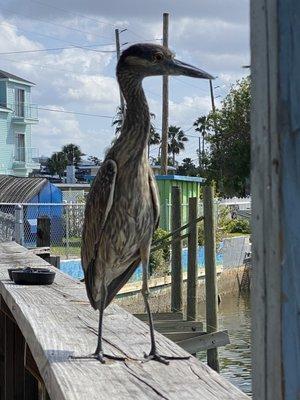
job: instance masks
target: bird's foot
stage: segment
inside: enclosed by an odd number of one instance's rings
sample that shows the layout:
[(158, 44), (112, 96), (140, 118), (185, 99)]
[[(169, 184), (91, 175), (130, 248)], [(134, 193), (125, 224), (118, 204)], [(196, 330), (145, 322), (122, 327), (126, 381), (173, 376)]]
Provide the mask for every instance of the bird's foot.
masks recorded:
[(105, 359), (120, 361), (125, 361), (126, 359), (125, 357), (117, 356), (115, 356), (108, 354), (103, 353), (103, 351), (99, 351), (99, 352), (84, 356), (70, 356), (71, 359), (90, 360), (94, 359), (99, 361), (103, 364), (107, 363)]
[(106, 354), (102, 351), (98, 352), (93, 354), (94, 358), (101, 362), (103, 364), (107, 363), (106, 362), (105, 358), (106, 359), (120, 361), (124, 361), (127, 359), (124, 357), (119, 356), (115, 356), (108, 354)]
[(153, 361), (157, 361), (166, 365), (169, 365), (169, 361), (172, 360), (187, 360), (191, 357), (189, 356), (182, 357), (180, 356), (167, 356), (158, 354), (157, 351), (151, 351), (148, 356), (145, 352), (143, 362), (147, 362), (153, 360)]

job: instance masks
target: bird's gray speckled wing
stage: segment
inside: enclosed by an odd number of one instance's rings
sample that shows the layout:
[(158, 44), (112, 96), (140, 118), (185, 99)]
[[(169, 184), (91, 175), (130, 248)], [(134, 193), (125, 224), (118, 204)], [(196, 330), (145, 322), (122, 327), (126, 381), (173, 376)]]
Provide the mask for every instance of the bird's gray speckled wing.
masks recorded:
[[(126, 271), (112, 281), (108, 287), (107, 293), (107, 297), (106, 306), (111, 302), (118, 292), (128, 281), (140, 263), (142, 258), (138, 255), (136, 260), (128, 267)], [(159, 202), (158, 191), (153, 173), (151, 168), (149, 166), (149, 185), (152, 201), (153, 206), (154, 224), (154, 230), (158, 227), (159, 222), (160, 210)]]
[(160, 215), (160, 205), (158, 191), (154, 175), (150, 166), (149, 167), (149, 182), (150, 190), (152, 198), (153, 205), (154, 219), (154, 230), (157, 229), (159, 223)]
[(92, 284), (92, 282), (88, 282), (93, 278), (93, 269), (94, 263), (97, 257), (99, 243), (107, 218), (112, 206), (113, 202), (115, 183), (117, 172), (117, 166), (115, 161), (109, 159), (104, 162), (100, 168), (94, 180), (87, 199), (85, 210), (85, 215), (83, 227), (81, 255), (82, 265), (85, 275), (85, 282), (87, 286)]

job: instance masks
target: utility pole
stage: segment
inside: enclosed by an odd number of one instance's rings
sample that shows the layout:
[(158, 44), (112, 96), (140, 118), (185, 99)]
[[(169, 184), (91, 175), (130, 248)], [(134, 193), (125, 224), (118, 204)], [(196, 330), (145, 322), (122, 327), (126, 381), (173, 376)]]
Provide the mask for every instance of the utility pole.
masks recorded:
[[(162, 105), (162, 131), (161, 154), (161, 171), (162, 175), (167, 175), (168, 159), (168, 128), (169, 108), (168, 110), (169, 102), (169, 83), (168, 76), (163, 76)], [(163, 46), (168, 48), (169, 24), (169, 13), (163, 13)]]
[(212, 110), (214, 114), (215, 112), (215, 108), (214, 95), (212, 81), (210, 78), (209, 82), (210, 86), (210, 92), (211, 100)]
[[(115, 35), (116, 45), (117, 61), (119, 60), (120, 56), (120, 40), (119, 33), (120, 35), (119, 29), (115, 29)], [(120, 88), (120, 106), (122, 114), (124, 115), (125, 107), (124, 98)]]
[[(220, 147), (218, 142), (218, 140), (216, 144), (217, 148), (217, 151), (220, 156), (221, 160), (220, 165), (220, 179), (218, 185), (218, 187), (222, 192), (223, 188), (223, 180), (222, 182), (223, 177), (223, 173), (222, 169), (223, 165), (223, 158), (221, 153), (220, 152)], [(212, 80), (209, 80), (210, 87), (211, 103), (213, 113), (215, 113), (216, 109), (215, 108), (215, 101), (213, 89)], [(215, 119), (215, 115), (213, 116), (214, 130), (215, 134), (217, 134), (216, 123)]]

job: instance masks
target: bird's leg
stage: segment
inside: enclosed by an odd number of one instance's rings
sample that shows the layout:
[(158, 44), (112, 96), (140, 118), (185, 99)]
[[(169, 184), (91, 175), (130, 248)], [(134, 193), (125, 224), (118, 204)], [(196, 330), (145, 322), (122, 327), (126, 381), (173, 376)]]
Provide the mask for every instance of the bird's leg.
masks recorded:
[(125, 357), (115, 356), (108, 354), (104, 353), (103, 350), (102, 343), (103, 335), (103, 317), (106, 301), (106, 299), (107, 293), (105, 284), (103, 284), (101, 292), (101, 298), (99, 302), (99, 317), (98, 332), (97, 347), (94, 353), (86, 356), (72, 356), (69, 358), (76, 359), (95, 359), (99, 360), (102, 364), (105, 364), (105, 358), (115, 360), (121, 361), (125, 361), (126, 359)]
[(106, 304), (107, 290), (105, 284), (103, 284), (102, 289), (101, 298), (99, 308), (99, 317), (98, 334), (98, 338), (97, 347), (94, 354), (95, 358), (99, 360), (100, 362), (104, 364), (105, 362), (105, 358), (110, 359), (121, 361), (123, 361), (127, 358), (123, 357), (120, 357), (107, 354), (103, 352), (102, 344), (103, 324), (103, 317), (105, 305)]
[(151, 343), (151, 347), (149, 355), (144, 354), (144, 361), (148, 361), (153, 360), (160, 362), (167, 365), (169, 364), (169, 360), (180, 360), (178, 359), (186, 360), (190, 358), (190, 357), (165, 356), (158, 354), (156, 345), (154, 329), (153, 319), (150, 308), (149, 301), (149, 296), (148, 273), (149, 262), (150, 252), (150, 243), (148, 247), (145, 251), (141, 251), (142, 267), (143, 274), (142, 287), (142, 293), (149, 322)]

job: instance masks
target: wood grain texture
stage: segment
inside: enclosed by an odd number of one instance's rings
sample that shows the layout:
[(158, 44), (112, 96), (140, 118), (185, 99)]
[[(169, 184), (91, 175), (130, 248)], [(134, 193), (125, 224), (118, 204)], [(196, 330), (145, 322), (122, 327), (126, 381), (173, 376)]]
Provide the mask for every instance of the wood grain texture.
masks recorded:
[[(205, 285), (206, 297), (206, 329), (208, 333), (210, 333), (218, 331), (218, 317), (217, 312), (218, 304), (217, 295), (218, 297), (217, 284), (216, 259), (216, 237), (214, 203), (214, 190), (212, 186), (205, 186), (203, 192), (204, 225), (204, 239), (205, 247), (204, 245), (205, 263), (205, 279), (206, 287)], [(215, 370), (219, 371), (218, 348), (214, 348), (207, 351), (207, 361), (209, 366)]]
[(299, 114), (300, 92), (299, 70), (300, 66), (300, 50), (298, 45), (300, 32), (299, 22), (300, 14), (300, 4), (298, 0), (252, 0), (251, 5), (251, 52), (252, 108), (251, 112), (252, 160), (252, 229), (253, 247), (252, 300), (252, 333), (253, 385), (254, 399), (265, 400), (292, 400), (300, 397), (300, 326), (299, 322), (300, 308), (300, 278), (298, 261), (300, 256), (300, 211), (299, 207), (300, 189), (299, 183), (300, 169), (299, 159), (300, 145), (300, 118)]
[[(171, 287), (171, 311), (176, 312), (181, 311), (183, 306), (182, 303), (182, 287), (183, 283), (182, 268), (182, 244), (181, 240), (176, 240), (181, 235), (178, 231), (173, 237), (171, 245), (171, 274), (172, 278)], [(171, 219), (172, 231), (174, 231), (181, 227), (181, 189), (177, 186), (173, 186), (171, 194), (172, 198)]]
[(197, 225), (196, 221), (198, 213), (197, 206), (198, 206), (196, 197), (192, 197), (194, 198), (189, 198), (189, 220), (188, 247), (188, 256), (187, 279), (187, 299), (186, 314), (188, 320), (196, 320), (197, 312), (197, 290), (198, 268), (198, 262), (197, 258), (198, 250), (198, 238)]
[[(87, 300), (83, 284), (75, 280), (50, 266), (56, 273), (55, 283), (50, 286), (22, 286), (16, 285), (8, 279), (7, 268), (12, 265), (21, 266), (26, 264), (45, 266), (45, 262), (15, 243), (1, 243), (0, 248), (0, 293), (14, 316), (29, 347), (44, 381), (51, 400), (80, 400), (85, 399), (94, 400), (109, 399), (189, 399), (212, 400), (247, 399), (248, 397), (213, 371), (192, 357), (186, 361), (173, 361), (167, 366), (154, 362), (141, 363), (140, 359), (144, 352), (148, 352), (150, 344), (148, 327), (132, 315), (112, 303), (105, 311), (104, 320), (104, 350), (109, 353), (127, 356), (126, 362), (112, 362), (104, 365), (94, 360), (74, 360), (69, 357), (73, 355), (78, 356), (89, 354), (95, 348), (98, 317), (97, 313), (93, 311)], [(158, 352), (169, 355), (186, 355), (186, 352), (162, 335), (157, 334)]]
[(191, 354), (194, 354), (199, 351), (207, 350), (216, 348), (219, 346), (224, 346), (230, 343), (227, 329), (226, 331), (222, 331), (206, 334), (200, 336), (186, 339), (177, 342), (178, 345)]

